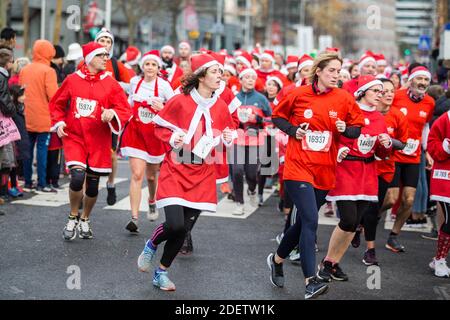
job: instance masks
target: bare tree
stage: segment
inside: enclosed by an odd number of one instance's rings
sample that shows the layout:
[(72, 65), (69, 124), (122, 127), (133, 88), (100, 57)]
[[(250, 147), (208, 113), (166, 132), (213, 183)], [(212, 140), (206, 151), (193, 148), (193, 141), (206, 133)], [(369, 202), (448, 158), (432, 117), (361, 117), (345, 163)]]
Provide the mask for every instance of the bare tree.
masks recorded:
[(157, 0), (119, 0), (119, 4), (125, 14), (127, 19), (129, 35), (128, 40), (128, 45), (134, 45), (136, 33), (136, 27), (140, 20), (144, 17), (148, 17), (160, 6), (160, 2)]
[(55, 16), (55, 20), (53, 36), (53, 43), (56, 44), (54, 45), (59, 44), (60, 37), (61, 23), (61, 17), (62, 13), (63, 1), (61, 0), (57, 0), (56, 5)]
[(314, 29), (317, 34), (327, 34), (333, 36), (336, 40), (342, 33), (342, 13), (345, 9), (347, 5), (340, 0), (317, 0), (312, 4), (308, 3), (307, 10), (308, 14), (312, 21), (311, 22)]
[(8, 19), (7, 15), (8, 9), (10, 5), (11, 1), (9, 0), (0, 0), (0, 29), (2, 29), (7, 26), (7, 19)]
[(24, 47), (23, 52), (24, 50), (24, 56), (28, 56), (30, 44), (29, 37), (29, 0), (23, 0), (22, 5), (23, 3), (23, 26), (24, 30), (23, 31)]

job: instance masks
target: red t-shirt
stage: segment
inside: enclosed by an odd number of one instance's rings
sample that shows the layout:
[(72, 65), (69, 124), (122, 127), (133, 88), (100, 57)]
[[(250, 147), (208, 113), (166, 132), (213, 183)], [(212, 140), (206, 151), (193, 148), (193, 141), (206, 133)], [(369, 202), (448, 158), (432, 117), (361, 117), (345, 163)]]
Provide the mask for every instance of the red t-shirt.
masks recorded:
[[(388, 133), (390, 137), (398, 140), (404, 143), (406, 143), (408, 136), (408, 127), (407, 120), (403, 113), (398, 110), (399, 109), (391, 108), (384, 116), (385, 121)], [(391, 182), (394, 176), (395, 170), (395, 162), (392, 154), (389, 159), (377, 161), (377, 171), (378, 175), (382, 177), (386, 182)]]
[(330, 190), (334, 188), (339, 138), (340, 134), (336, 128), (335, 122), (340, 119), (346, 122), (347, 126), (364, 126), (364, 116), (352, 96), (342, 89), (334, 88), (328, 92), (318, 95), (312, 90), (312, 85), (298, 87), (277, 105), (273, 113), (272, 118), (283, 118), (289, 121), (292, 125), (297, 126), (308, 122), (310, 133), (301, 140), (298, 140), (294, 137), (289, 137), (285, 159), (284, 180), (291, 180), (309, 182), (316, 188), (324, 190)]
[(409, 132), (407, 141), (407, 145), (402, 151), (395, 151), (393, 159), (397, 162), (404, 163), (420, 163), (422, 132), (425, 125), (427, 123), (432, 119), (435, 103), (431, 97), (427, 95), (419, 102), (415, 102), (410, 99), (408, 95), (407, 89), (401, 89), (396, 92), (392, 107), (399, 110), (405, 115), (406, 115), (408, 128)]

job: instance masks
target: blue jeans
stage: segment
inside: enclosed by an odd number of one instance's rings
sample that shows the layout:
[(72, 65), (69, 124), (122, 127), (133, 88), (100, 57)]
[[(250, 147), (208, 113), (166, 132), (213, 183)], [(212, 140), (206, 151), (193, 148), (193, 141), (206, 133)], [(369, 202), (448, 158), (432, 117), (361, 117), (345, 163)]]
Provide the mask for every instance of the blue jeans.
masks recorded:
[(28, 132), (29, 139), (30, 143), (30, 158), (23, 161), (23, 166), (25, 182), (28, 186), (32, 184), (32, 176), (33, 170), (32, 168), (34, 156), (34, 151), (35, 143), (37, 146), (37, 167), (38, 183), (38, 187), (45, 187), (46, 185), (47, 156), (48, 148), (50, 137), (50, 133), (44, 133)]
[(412, 211), (414, 213), (424, 213), (427, 211), (428, 203), (428, 186), (426, 174), (426, 159), (423, 151), (421, 155), (421, 160), (419, 168), (419, 179), (413, 204)]

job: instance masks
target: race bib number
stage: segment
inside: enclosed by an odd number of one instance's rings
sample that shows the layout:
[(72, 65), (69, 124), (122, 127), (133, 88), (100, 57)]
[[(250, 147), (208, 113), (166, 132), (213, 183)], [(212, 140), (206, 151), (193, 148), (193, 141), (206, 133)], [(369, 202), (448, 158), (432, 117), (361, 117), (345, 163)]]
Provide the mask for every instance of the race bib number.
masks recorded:
[(143, 107), (139, 107), (138, 110), (138, 115), (141, 122), (145, 124), (149, 124), (152, 121), (155, 116), (156, 115), (147, 108)]
[(204, 135), (197, 143), (192, 151), (194, 154), (203, 159), (205, 159), (209, 154), (214, 146), (214, 138), (210, 137)]
[(328, 152), (330, 148), (332, 140), (331, 135), (329, 131), (319, 132), (321, 131), (308, 131), (302, 140), (302, 146), (303, 150), (321, 152)]
[(238, 111), (238, 117), (240, 121), (240, 122), (245, 123), (249, 121), (249, 117), (252, 113), (252, 109), (250, 108), (239, 108)]
[(95, 110), (97, 105), (97, 101), (93, 100), (85, 99), (78, 97), (77, 97), (76, 101), (76, 105), (77, 113), (82, 117), (89, 117)]
[(377, 136), (361, 135), (360, 135), (358, 139), (358, 149), (362, 154), (366, 154), (370, 152), (373, 148), (376, 142), (377, 138)]
[(407, 139), (406, 145), (404, 149), (400, 151), (406, 155), (411, 155), (415, 154), (418, 149), (420, 143), (419, 140), (409, 139)]
[(433, 173), (433, 179), (448, 180), (450, 181), (450, 170), (434, 170)]

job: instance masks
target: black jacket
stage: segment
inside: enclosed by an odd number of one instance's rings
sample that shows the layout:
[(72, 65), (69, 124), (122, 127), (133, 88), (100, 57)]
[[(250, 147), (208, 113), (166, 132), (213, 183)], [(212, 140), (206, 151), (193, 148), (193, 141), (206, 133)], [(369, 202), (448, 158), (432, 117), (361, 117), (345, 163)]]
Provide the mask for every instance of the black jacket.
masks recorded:
[(0, 111), (4, 116), (9, 117), (13, 116), (15, 113), (16, 109), (12, 101), (9, 90), (8, 83), (9, 78), (9, 74), (4, 68), (0, 68)]
[[(447, 93), (440, 97), (435, 103), (435, 107), (432, 120), (430, 124), (430, 128), (434, 121), (446, 112), (450, 110), (450, 94), (448, 91)], [(446, 96), (448, 95), (449, 97)]]

